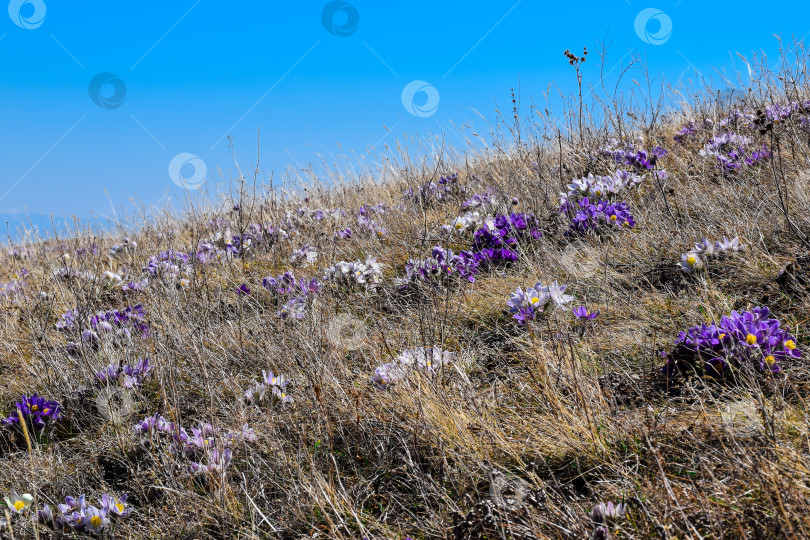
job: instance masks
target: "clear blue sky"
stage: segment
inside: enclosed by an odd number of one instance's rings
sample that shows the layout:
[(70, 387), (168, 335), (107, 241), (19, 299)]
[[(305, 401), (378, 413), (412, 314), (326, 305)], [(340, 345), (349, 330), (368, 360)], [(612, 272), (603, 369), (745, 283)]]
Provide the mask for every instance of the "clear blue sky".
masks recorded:
[[(773, 55), (778, 45), (772, 34), (805, 36), (810, 30), (810, 8), (805, 0), (778, 3), (614, 0), (586, 3), (529, 0), (500, 2), (425, 1), (391, 2), (360, 0), (331, 5), (334, 17), (325, 16), (332, 32), (324, 26), (324, 0), (298, 2), (186, 0), (97, 1), (11, 0), (8, 16), (0, 18), (0, 99), (1, 123), (0, 214), (28, 213), (84, 216), (112, 213), (105, 189), (118, 209), (132, 197), (147, 205), (169, 198), (182, 199), (184, 191), (170, 180), (168, 163), (179, 153), (195, 154), (207, 166), (209, 186), (216, 171), (233, 167), (225, 135), (234, 136), (236, 153), (243, 168), (254, 161), (257, 129), (262, 133), (262, 171), (281, 173), (291, 164), (318, 163), (321, 155), (359, 152), (412, 135), (428, 135), (450, 130), (449, 123), (483, 125), (474, 110), (491, 119), (496, 103), (508, 108), (510, 88), (521, 85), (524, 105), (531, 99), (540, 105), (551, 82), (572, 91), (574, 78), (562, 54), (567, 47), (579, 52), (583, 44), (596, 53), (597, 43), (607, 36), (612, 61), (617, 62), (631, 49), (647, 57), (651, 71), (673, 82), (681, 76), (740, 68), (730, 53), (760, 51)], [(403, 107), (402, 90), (414, 79), (430, 83), (439, 97), (438, 107), (416, 116)], [(651, 7), (658, 10), (642, 30), (643, 40), (634, 27), (639, 12)], [(599, 78), (594, 53), (585, 68), (586, 82)], [(88, 86), (99, 73), (114, 74), (118, 79), (101, 76), (94, 103)], [(127, 93), (112, 95), (122, 80)], [(423, 91), (416, 98), (417, 107), (428, 97)], [(181, 173), (189, 177), (193, 168), (186, 164)]]

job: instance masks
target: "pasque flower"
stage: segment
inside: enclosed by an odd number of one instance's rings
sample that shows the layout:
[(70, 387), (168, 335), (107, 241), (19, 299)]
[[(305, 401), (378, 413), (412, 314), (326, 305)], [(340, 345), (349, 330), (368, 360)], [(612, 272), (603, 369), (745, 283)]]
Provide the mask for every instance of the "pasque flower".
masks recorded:
[[(29, 421), (35, 427), (42, 428), (60, 418), (61, 409), (57, 401), (49, 401), (35, 393), (30, 396), (22, 396), (21, 400), (16, 403), (17, 410), (21, 411), (24, 418)], [(2, 422), (5, 424), (19, 423), (18, 415), (16, 411)]]
[(667, 361), (662, 370), (669, 375), (688, 367), (712, 375), (723, 375), (728, 367), (738, 369), (753, 368), (768, 372), (777, 372), (781, 371), (780, 362), (788, 358), (798, 358), (803, 355), (797, 347), (795, 338), (783, 327), (778, 319), (770, 318), (770, 313), (767, 307), (760, 307), (740, 313), (733, 310), (729, 316), (723, 316), (719, 324), (703, 324), (679, 333), (673, 351), (664, 355)]
[(600, 312), (598, 310), (594, 312), (589, 311), (586, 306), (578, 306), (580, 307), (573, 308), (573, 312), (576, 318), (581, 319), (592, 320), (599, 316)]
[(430, 374), (435, 373), (444, 365), (453, 361), (456, 354), (437, 347), (420, 347), (405, 350), (392, 361), (377, 367), (370, 381), (379, 388), (384, 389), (396, 382), (404, 379), (412, 369), (418, 370)]
[(524, 292), (519, 286), (507, 302), (510, 312), (518, 322), (525, 325), (530, 321), (534, 320), (537, 315), (544, 312), (549, 304), (551, 304), (561, 307), (571, 302), (575, 297), (563, 293), (568, 285), (560, 285), (555, 281), (550, 285), (544, 285), (540, 281), (532, 288), (528, 289)]
[(15, 490), (11, 490), (10, 496), (4, 497), (5, 502), (7, 506), (12, 513), (22, 513), (30, 506), (33, 501), (33, 496), (27, 493), (21, 494), (17, 493)]

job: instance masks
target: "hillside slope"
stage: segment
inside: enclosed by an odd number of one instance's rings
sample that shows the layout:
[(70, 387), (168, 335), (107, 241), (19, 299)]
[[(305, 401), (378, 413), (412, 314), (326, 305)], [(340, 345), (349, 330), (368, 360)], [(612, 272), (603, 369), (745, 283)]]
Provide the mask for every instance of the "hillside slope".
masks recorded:
[(758, 84), (735, 103), (721, 102), (709, 91), (676, 114), (634, 113), (607, 107), (603, 123), (567, 134), (538, 119), (533, 136), (485, 151), (434, 156), (429, 165), (403, 165), (381, 182), (307, 184), (293, 196), (237, 179), (231, 200), (178, 221), (163, 218), (128, 238), (73, 237), (11, 246), (5, 259), (0, 383), (0, 494), (10, 497), (4, 528), (18, 538), (59, 536), (63, 531), (137, 538), (488, 538), (809, 537), (808, 371), (802, 352), (810, 345), (803, 331), (810, 314), (810, 103), (803, 83), (785, 79), (777, 93), (764, 73)]

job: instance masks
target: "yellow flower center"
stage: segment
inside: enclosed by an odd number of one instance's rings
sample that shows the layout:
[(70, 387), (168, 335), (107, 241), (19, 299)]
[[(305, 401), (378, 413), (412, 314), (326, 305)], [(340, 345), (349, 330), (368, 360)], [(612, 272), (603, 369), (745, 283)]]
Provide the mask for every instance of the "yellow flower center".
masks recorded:
[(31, 405), (30, 410), (33, 412), (37, 412), (39, 409), (40, 408), (36, 405)]
[(747, 344), (751, 345), (755, 345), (757, 342), (757, 338), (754, 334), (749, 334), (746, 336), (746, 340)]
[(534, 297), (530, 299), (532, 304), (536, 304), (539, 303), (539, 299), (538, 297)]
[(120, 503), (116, 503), (115, 506), (118, 512), (121, 513), (124, 511), (124, 506), (123, 504), (119, 502)]
[(90, 519), (91, 524), (95, 527), (99, 527), (102, 522), (102, 520), (98, 515), (94, 516)]
[(718, 339), (723, 340), (726, 335), (725, 333), (721, 333), (720, 335), (719, 333)]
[(691, 255), (687, 257), (686, 261), (689, 266), (694, 266), (697, 260), (696, 256), (692, 255)]
[(456, 223), (455, 228), (458, 230), (462, 229), (463, 227), (462, 223)]
[(596, 190), (595, 193), (596, 196), (601, 196), (602, 193), (601, 190)]
[(776, 361), (774, 357), (775, 356), (769, 355), (764, 359), (766, 364), (769, 366), (773, 366), (773, 365)]
[(786, 340), (784, 344), (787, 349), (790, 350), (794, 350), (796, 347), (795, 342), (792, 340)]
[(25, 506), (25, 505), (24, 501), (20, 500), (16, 500), (13, 505), (16, 511), (21, 511)]
[(48, 414), (50, 409), (46, 408), (45, 409), (44, 408), (42, 412), (45, 416), (46, 415)]
[(611, 215), (610, 217), (611, 221), (615, 221), (614, 222), (617, 220), (617, 216), (615, 215)]

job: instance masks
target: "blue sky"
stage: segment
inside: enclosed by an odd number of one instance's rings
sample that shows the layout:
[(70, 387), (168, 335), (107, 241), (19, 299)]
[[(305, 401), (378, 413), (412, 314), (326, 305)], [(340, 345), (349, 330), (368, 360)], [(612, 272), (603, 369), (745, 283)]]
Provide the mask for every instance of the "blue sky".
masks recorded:
[[(624, 58), (630, 50), (646, 57), (651, 71), (673, 83), (679, 78), (742, 68), (736, 52), (749, 56), (757, 50), (774, 56), (778, 45), (772, 34), (804, 36), (810, 31), (807, 2), (783, 2), (767, 6), (751, 2), (696, 2), (692, 0), (624, 0), (578, 3), (531, 0), (496, 2), (427, 1), (391, 2), (356, 0), (343, 3), (191, 0), (120, 2), (99, 1), (11, 0), (8, 15), (0, 19), (0, 111), (1, 115), (0, 215), (25, 213), (87, 216), (126, 213), (132, 199), (144, 205), (183, 198), (185, 192), (169, 175), (169, 164), (178, 153), (199, 158), (179, 169), (188, 181), (196, 164), (205, 164), (204, 187), (210, 188), (234, 167), (226, 135), (234, 137), (233, 149), (243, 169), (255, 163), (257, 130), (261, 130), (261, 171), (278, 176), (289, 166), (300, 167), (337, 155), (380, 151), (407, 136), (428, 136), (446, 132), (448, 140), (459, 140), (451, 126), (469, 123), (483, 130), (498, 104), (508, 109), (510, 88), (521, 86), (522, 102), (545, 106), (544, 94), (551, 82), (568, 92), (574, 89), (574, 77), (562, 54), (567, 47), (576, 52), (586, 45), (593, 53), (585, 67), (585, 82), (598, 83), (597, 44), (606, 38), (612, 63)], [(427, 94), (419, 93), (410, 112), (403, 104), (402, 91), (412, 80), (428, 83), (439, 106), (419, 113)], [(90, 88), (93, 78), (104, 83), (92, 98)], [(635, 19), (649, 8), (639, 29)]]

